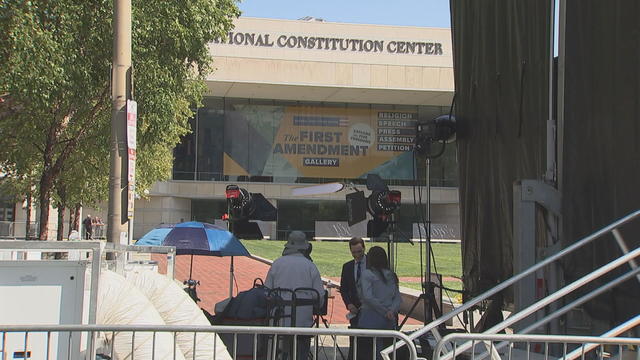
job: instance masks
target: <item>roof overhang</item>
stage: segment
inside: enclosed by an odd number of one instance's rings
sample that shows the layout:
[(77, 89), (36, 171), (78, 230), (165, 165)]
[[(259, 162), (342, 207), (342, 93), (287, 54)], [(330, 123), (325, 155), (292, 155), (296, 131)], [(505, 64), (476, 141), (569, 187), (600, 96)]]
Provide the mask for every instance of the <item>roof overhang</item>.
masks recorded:
[(405, 89), (325, 86), (312, 86), (304, 84), (283, 84), (211, 80), (207, 80), (208, 96), (239, 98), (266, 99), (298, 101), (331, 102), (412, 105), (449, 106), (453, 98), (454, 90), (427, 90)]

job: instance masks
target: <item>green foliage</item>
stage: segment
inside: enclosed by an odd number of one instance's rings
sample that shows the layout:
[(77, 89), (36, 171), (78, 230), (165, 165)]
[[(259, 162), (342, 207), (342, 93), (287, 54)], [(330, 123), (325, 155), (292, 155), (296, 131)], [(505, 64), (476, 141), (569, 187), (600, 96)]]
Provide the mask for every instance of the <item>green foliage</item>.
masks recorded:
[[(113, 41), (112, 29), (113, 5), (111, 0), (80, 1), (76, 0), (0, 0), (0, 94), (5, 101), (0, 104), (0, 165), (5, 173), (17, 179), (29, 179), (39, 186), (38, 191), (47, 198), (53, 195), (54, 186), (64, 186), (68, 203), (93, 204), (105, 200), (108, 194), (109, 146), (111, 119), (110, 78)], [(172, 149), (189, 130), (188, 122), (193, 106), (199, 104), (206, 88), (203, 80), (212, 68), (208, 45), (215, 38), (224, 37), (231, 28), (233, 19), (240, 15), (235, 0), (196, 0), (186, 1), (132, 0), (132, 54), (134, 86), (134, 98), (138, 103), (138, 158), (136, 174), (138, 192), (142, 192), (156, 181), (169, 177), (172, 164)], [(9, 112), (8, 104), (19, 110)]]

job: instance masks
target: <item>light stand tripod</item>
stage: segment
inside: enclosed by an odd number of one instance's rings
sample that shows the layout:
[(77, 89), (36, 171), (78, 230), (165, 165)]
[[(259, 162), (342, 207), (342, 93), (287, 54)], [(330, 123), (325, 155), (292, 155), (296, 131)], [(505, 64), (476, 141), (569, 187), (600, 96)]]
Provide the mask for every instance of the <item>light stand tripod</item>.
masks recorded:
[(387, 244), (387, 250), (389, 267), (395, 272), (395, 253), (394, 234), (396, 229), (395, 224), (395, 210), (390, 215), (389, 225), (390, 229), (388, 233), (389, 233)]
[[(427, 250), (426, 269), (426, 278), (422, 285), (422, 292), (403, 321), (401, 327), (406, 321), (419, 302), (423, 299), (424, 315), (424, 322), (426, 324), (432, 321), (434, 312), (439, 317), (442, 313), (436, 301), (434, 292), (435, 286), (431, 279), (432, 254), (431, 241), (431, 222), (430, 207), (431, 203), (430, 194), (430, 163), (431, 159), (441, 156), (444, 152), (447, 141), (454, 140), (457, 128), (455, 117), (452, 115), (455, 95), (448, 115), (441, 115), (433, 119), (420, 119), (417, 121), (414, 151), (414, 169), (416, 168), (418, 155), (423, 156), (426, 160), (425, 178), (426, 200), (426, 209), (425, 218), (421, 219), (425, 225), (425, 234)], [(440, 142), (442, 146), (437, 153), (432, 153), (432, 145), (436, 142)], [(413, 179), (417, 181), (417, 176)]]
[(431, 259), (432, 252), (431, 245), (431, 227), (430, 206), (431, 202), (430, 197), (430, 185), (429, 181), (430, 173), (430, 160), (427, 156), (426, 163), (426, 180), (425, 178), (426, 200), (425, 217), (422, 219), (425, 227), (426, 259), (426, 263), (425, 280), (422, 284), (422, 292), (418, 297), (401, 323), (400, 328), (406, 323), (418, 304), (422, 301), (424, 321), (425, 325), (431, 322), (435, 313), (436, 317), (440, 317), (442, 312), (435, 297), (435, 289), (436, 285), (431, 279), (432, 272), (431, 269), (432, 264)]
[(193, 259), (194, 255), (192, 254), (191, 254), (189, 270), (189, 278), (182, 283), (187, 286), (183, 289), (193, 300), (193, 301), (197, 303), (198, 302), (202, 300), (198, 297), (197, 291), (197, 287), (201, 283), (197, 280), (192, 279)]
[[(235, 257), (231, 256), (230, 260), (230, 264), (229, 287), (229, 297), (232, 298), (233, 296), (233, 292), (234, 270), (234, 258)], [(230, 201), (227, 201), (227, 215), (228, 213), (227, 225), (228, 231), (234, 234), (234, 227), (233, 225), (234, 221), (233, 216), (231, 212), (231, 205)]]
[[(315, 321), (316, 327), (319, 328), (319, 324), (321, 321), (323, 325), (328, 329), (330, 328), (329, 324), (325, 317), (322, 315), (317, 315), (317, 317)], [(342, 349), (336, 344), (336, 348), (342, 359), (343, 360), (347, 360), (347, 358), (342, 351)], [(331, 335), (332, 339), (335, 343), (337, 343), (337, 338), (335, 335)], [(317, 352), (318, 354), (318, 346), (316, 343), (316, 359), (318, 359)]]

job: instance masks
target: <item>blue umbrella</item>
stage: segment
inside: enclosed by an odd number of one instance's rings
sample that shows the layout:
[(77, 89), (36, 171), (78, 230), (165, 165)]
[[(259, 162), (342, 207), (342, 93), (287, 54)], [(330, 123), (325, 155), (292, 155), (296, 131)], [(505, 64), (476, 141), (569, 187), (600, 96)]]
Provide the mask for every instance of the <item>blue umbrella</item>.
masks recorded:
[(158, 246), (175, 246), (177, 255), (182, 255), (186, 254), (193, 255), (226, 256), (249, 256), (250, 254), (244, 246), (232, 233), (221, 227), (207, 223), (193, 221), (170, 225), (164, 224), (150, 231), (137, 241), (135, 245)]
[(142, 238), (138, 239), (135, 245), (146, 246), (161, 246), (162, 242), (170, 231), (174, 228), (175, 224), (162, 224), (153, 229), (143, 236)]
[[(232, 233), (221, 227), (207, 223), (193, 221), (191, 222), (185, 222), (173, 225), (161, 225), (147, 233), (135, 243), (135, 245), (158, 246), (176, 246), (176, 255), (191, 255), (190, 273), (189, 277), (191, 281), (193, 255), (224, 256), (231, 256), (230, 281), (233, 277), (233, 256), (249, 256), (250, 254), (241, 242)], [(232, 284), (230, 286), (232, 290)]]

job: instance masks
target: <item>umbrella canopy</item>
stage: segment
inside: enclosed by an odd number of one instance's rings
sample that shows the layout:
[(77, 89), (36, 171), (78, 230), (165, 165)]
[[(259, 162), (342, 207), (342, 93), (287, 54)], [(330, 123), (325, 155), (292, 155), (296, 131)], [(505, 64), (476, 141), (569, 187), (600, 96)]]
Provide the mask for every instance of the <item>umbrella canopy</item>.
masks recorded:
[(206, 223), (196, 221), (180, 223), (169, 227), (166, 225), (161, 226), (152, 230), (136, 242), (136, 245), (152, 245), (175, 246), (177, 255), (189, 254), (194, 255), (225, 256), (249, 256), (249, 253), (242, 243), (230, 232), (223, 228), (218, 226)]
[(154, 246), (161, 246), (162, 242), (170, 231), (174, 228), (175, 224), (162, 224), (155, 228), (144, 235), (142, 238), (138, 239), (135, 245)]

